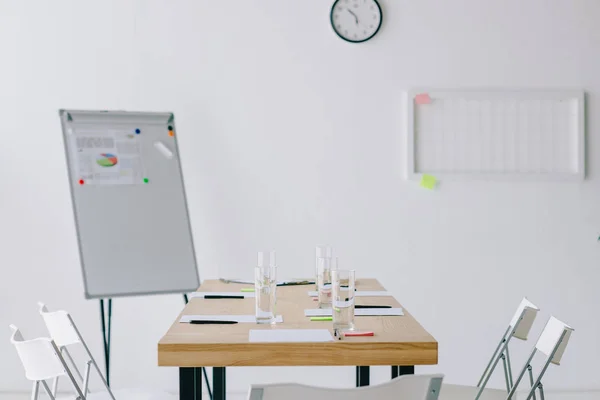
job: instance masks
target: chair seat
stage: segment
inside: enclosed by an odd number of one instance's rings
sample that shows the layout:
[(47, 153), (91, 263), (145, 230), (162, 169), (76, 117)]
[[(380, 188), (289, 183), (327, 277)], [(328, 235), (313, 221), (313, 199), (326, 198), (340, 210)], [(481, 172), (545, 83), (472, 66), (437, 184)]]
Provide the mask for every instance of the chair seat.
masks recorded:
[[(170, 393), (158, 390), (151, 390), (133, 388), (127, 389), (112, 390), (113, 393), (116, 400), (177, 400), (178, 396)], [(107, 391), (99, 391), (97, 392), (91, 392), (86, 396), (86, 400), (112, 400)], [(78, 397), (74, 395), (65, 395), (61, 396), (57, 396), (57, 400), (74, 400)]]
[[(474, 400), (479, 390), (477, 387), (467, 386), (449, 384), (443, 383), (440, 393), (439, 400)], [(496, 389), (490, 389), (486, 388), (479, 400), (506, 400), (508, 394), (506, 390)], [(512, 400), (517, 400), (516, 393)]]

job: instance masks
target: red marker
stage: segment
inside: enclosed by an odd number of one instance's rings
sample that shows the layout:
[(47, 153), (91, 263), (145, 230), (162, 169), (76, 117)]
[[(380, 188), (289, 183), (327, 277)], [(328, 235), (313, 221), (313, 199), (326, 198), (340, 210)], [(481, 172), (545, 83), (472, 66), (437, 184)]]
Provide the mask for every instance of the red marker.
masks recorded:
[(343, 335), (346, 336), (350, 337), (353, 336), (374, 336), (374, 332), (369, 331), (367, 332), (344, 332)]

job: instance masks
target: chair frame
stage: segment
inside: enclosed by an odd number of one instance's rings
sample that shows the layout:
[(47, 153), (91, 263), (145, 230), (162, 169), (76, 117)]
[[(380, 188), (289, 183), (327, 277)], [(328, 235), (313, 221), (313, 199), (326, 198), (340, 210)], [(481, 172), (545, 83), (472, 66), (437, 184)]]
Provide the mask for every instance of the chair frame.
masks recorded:
[(508, 345), (513, 337), (520, 338), (516, 334), (519, 329), (521, 324), (529, 310), (539, 311), (539, 308), (533, 308), (526, 304), (523, 308), (519, 316), (513, 326), (509, 325), (504, 333), (497, 346), (481, 377), (478, 382), (477, 386), (479, 390), (474, 400), (479, 400), (483, 393), (487, 384), (500, 360), (502, 360), (504, 372), (506, 388), (506, 392), (509, 393), (514, 386), (512, 368), (510, 358), (510, 354)]
[(507, 400), (512, 400), (519, 384), (527, 371), (529, 372), (529, 375), (531, 387), (525, 400), (536, 399), (535, 391), (539, 390), (541, 400), (545, 400), (542, 383), (542, 379), (554, 357), (570, 329), (565, 326), (564, 325), (562, 334), (544, 363), (540, 373), (534, 383), (531, 364), (530, 364), (539, 349), (535, 346), (517, 378), (516, 383), (512, 388), (508, 395)]
[[(63, 310), (55, 311), (52, 312), (48, 310), (44, 303), (38, 302), (40, 315), (49, 314), (56, 312), (64, 312), (68, 320), (80, 343), (83, 347), (89, 359), (86, 361), (86, 365), (84, 375), (82, 375), (67, 348), (67, 344), (60, 347), (56, 346), (60, 354), (64, 354), (71, 364), (75, 371), (78, 377), (82, 382), (83, 388), (83, 392), (86, 396), (90, 391), (88, 387), (91, 367), (93, 365), (96, 371), (112, 400), (116, 400), (114, 395), (86, 343), (82, 336), (73, 319), (69, 313)], [(53, 392), (55, 395), (58, 383), (58, 378), (56, 378), (53, 387)], [(84, 396), (82, 400), (86, 400)]]

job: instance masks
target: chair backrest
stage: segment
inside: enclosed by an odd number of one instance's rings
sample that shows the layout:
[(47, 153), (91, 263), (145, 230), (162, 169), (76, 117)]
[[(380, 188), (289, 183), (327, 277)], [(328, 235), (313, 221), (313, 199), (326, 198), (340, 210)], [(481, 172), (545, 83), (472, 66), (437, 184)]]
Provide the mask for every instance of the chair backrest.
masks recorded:
[(56, 344), (60, 347), (81, 343), (81, 339), (69, 314), (64, 310), (49, 312), (47, 308), (43, 303), (39, 302), (39, 311), (42, 316), (51, 338), (53, 339)]
[(62, 376), (67, 373), (63, 364), (56, 344), (49, 338), (38, 338), (30, 340), (25, 340), (17, 327), (13, 325), (9, 325), (12, 331), (11, 342), (15, 347), (24, 368), (27, 379), (34, 381), (48, 380)]
[(353, 400), (374, 399), (381, 400), (396, 399), (419, 400), (437, 400), (441, 389), (443, 374), (435, 375), (404, 375), (379, 385), (345, 389), (323, 388), (291, 383), (283, 384), (252, 385), (249, 392), (248, 400), (277, 400), (281, 399), (292, 400)]
[[(527, 340), (530, 331), (532, 327), (538, 312), (539, 308), (529, 301), (527, 298), (523, 298), (516, 311), (510, 323), (511, 328), (515, 329), (514, 337), (523, 340)], [(521, 315), (523, 317), (521, 320)]]
[(536, 344), (536, 349), (549, 357), (552, 357), (551, 362), (559, 366), (560, 361), (574, 329), (552, 316), (547, 323)]

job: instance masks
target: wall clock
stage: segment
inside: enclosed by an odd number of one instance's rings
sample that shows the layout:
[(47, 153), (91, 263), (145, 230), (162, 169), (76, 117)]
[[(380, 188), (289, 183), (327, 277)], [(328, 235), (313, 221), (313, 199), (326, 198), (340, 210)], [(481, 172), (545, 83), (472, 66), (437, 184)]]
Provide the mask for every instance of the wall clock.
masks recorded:
[(382, 10), (377, 0), (336, 0), (331, 9), (330, 18), (333, 28), (337, 35), (348, 42), (357, 43), (364, 42), (370, 39), (376, 35), (380, 28), (382, 23)]

